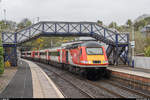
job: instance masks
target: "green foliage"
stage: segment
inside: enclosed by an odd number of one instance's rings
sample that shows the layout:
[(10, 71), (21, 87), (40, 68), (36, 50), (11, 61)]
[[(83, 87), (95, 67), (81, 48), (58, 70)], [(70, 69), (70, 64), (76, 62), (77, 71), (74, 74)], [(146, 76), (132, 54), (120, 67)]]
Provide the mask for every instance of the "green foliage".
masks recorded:
[[(135, 31), (135, 53), (144, 53), (144, 49), (146, 45), (145, 39), (143, 35), (138, 31)], [(131, 38), (131, 33), (130, 36)]]
[(136, 31), (140, 30), (140, 28), (143, 28), (146, 24), (146, 20), (144, 18), (143, 20), (139, 20), (141, 21), (135, 23), (134, 26), (134, 27)]
[(108, 27), (111, 28), (117, 28), (117, 23), (115, 22), (111, 22)]
[(144, 49), (144, 52), (145, 56), (150, 57), (150, 46), (148, 46), (148, 47)]
[(147, 25), (150, 24), (150, 17), (148, 17), (146, 18), (145, 19)]
[(3, 30), (8, 28), (9, 27), (8, 24), (5, 24), (5, 21), (0, 21), (0, 29), (1, 27), (0, 31), (2, 32)]
[(18, 29), (19, 30), (29, 26), (33, 24), (32, 23), (29, 19), (25, 18), (17, 25)]
[(140, 30), (140, 29), (149, 24), (150, 24), (150, 17), (148, 17), (135, 23), (134, 26), (136, 31)]
[(96, 22), (101, 25), (103, 25), (103, 22), (99, 20)]
[(0, 47), (0, 74), (3, 74), (4, 70), (4, 65), (3, 52), (3, 47)]
[(12, 21), (7, 21), (9, 20), (5, 21), (3, 20), (1, 21), (0, 22), (0, 32), (7, 31), (15, 31), (16, 26), (16, 22)]
[(26, 47), (30, 47), (27, 49), (32, 50), (43, 49), (52, 47), (56, 47), (61, 46), (62, 43), (65, 42), (74, 40), (75, 37), (41, 37), (35, 40), (33, 40), (29, 42), (24, 43), (23, 46)]
[(42, 48), (43, 46), (43, 39), (41, 38), (37, 38), (36, 41), (33, 42), (32, 45), (34, 48), (35, 46), (34, 50), (38, 50)]
[(127, 24), (130, 28), (132, 24), (132, 22), (129, 18), (126, 23), (126, 26)]
[[(4, 70), (4, 62), (3, 53), (3, 49), (1, 39), (1, 32), (9, 27), (9, 22), (7, 25), (6, 22), (2, 21), (0, 21), (0, 74), (3, 74)], [(7, 20), (7, 22), (8, 22), (8, 21)]]
[(150, 46), (150, 37), (146, 37), (146, 46)]
[(130, 32), (131, 31), (131, 27), (124, 25), (120, 25), (122, 26), (118, 26), (117, 29), (119, 32)]

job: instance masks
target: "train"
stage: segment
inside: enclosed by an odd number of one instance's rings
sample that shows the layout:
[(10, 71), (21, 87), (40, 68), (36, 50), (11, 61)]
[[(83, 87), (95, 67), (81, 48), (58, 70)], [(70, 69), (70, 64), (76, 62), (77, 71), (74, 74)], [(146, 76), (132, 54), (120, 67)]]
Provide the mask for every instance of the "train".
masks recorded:
[(45, 63), (60, 67), (64, 69), (68, 69), (69, 71), (77, 73), (85, 77), (90, 80), (97, 80), (101, 78), (101, 77), (110, 78), (110, 72), (107, 68), (109, 63), (108, 62), (108, 61), (105, 48), (99, 42), (95, 41), (76, 41), (78, 42), (73, 42), (61, 44), (63, 45), (59, 47), (50, 48), (41, 50), (23, 51), (21, 53), (21, 58), (23, 58), (36, 61)]

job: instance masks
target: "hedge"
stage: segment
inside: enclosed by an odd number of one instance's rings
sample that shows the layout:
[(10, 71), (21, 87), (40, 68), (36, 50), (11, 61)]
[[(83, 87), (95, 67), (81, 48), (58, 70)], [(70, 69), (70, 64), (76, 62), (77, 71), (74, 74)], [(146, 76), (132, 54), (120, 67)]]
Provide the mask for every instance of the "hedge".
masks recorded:
[(3, 47), (0, 47), (0, 74), (3, 74), (4, 70), (4, 64), (3, 51)]
[(150, 57), (150, 46), (148, 46), (148, 47), (144, 49), (144, 52), (145, 56)]

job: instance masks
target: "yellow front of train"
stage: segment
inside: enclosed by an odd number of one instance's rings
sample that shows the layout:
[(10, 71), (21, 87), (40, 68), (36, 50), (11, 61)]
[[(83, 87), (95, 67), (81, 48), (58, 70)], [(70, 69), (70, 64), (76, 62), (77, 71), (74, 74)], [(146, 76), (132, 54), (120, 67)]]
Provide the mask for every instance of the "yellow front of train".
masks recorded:
[(89, 66), (93, 67), (91, 66), (96, 67), (107, 67), (108, 65), (108, 61), (107, 56), (105, 50), (105, 48), (104, 47), (99, 44), (101, 43), (95, 42), (89, 42), (85, 44), (82, 45), (84, 46), (81, 46), (80, 55), (80, 64), (82, 65), (86, 65), (87, 68)]
[(100, 78), (101, 77), (110, 77), (110, 73), (107, 69), (108, 65), (108, 61), (105, 49), (102, 45), (101, 47), (101, 44), (97, 42), (88, 42), (83, 44), (82, 43), (80, 50), (80, 63), (82, 67), (84, 67), (86, 77), (91, 80), (96, 80)]
[(108, 64), (107, 56), (106, 55), (105, 51), (103, 47), (99, 47), (95, 48), (86, 48), (86, 52), (87, 60), (89, 63), (89, 64), (96, 65), (100, 65), (107, 66)]

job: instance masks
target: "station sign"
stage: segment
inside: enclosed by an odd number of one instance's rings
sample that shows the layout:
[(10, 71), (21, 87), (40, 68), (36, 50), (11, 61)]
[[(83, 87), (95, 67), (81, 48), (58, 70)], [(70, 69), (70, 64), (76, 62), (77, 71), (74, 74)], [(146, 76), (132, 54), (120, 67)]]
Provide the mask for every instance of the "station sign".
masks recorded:
[(132, 41), (130, 42), (131, 48), (135, 48), (135, 41)]

